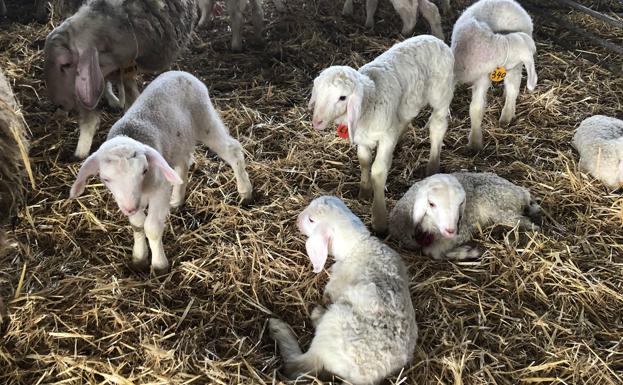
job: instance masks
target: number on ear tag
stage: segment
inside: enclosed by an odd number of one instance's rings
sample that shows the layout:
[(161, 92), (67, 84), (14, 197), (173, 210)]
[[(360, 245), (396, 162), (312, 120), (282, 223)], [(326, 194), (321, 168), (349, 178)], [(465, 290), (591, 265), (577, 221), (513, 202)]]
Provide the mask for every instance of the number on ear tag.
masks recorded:
[(499, 82), (503, 81), (506, 75), (506, 69), (503, 67), (497, 67), (490, 75), (490, 79), (494, 82)]
[(340, 138), (344, 139), (348, 139), (348, 129), (347, 125), (343, 124), (339, 124), (337, 127), (337, 134)]

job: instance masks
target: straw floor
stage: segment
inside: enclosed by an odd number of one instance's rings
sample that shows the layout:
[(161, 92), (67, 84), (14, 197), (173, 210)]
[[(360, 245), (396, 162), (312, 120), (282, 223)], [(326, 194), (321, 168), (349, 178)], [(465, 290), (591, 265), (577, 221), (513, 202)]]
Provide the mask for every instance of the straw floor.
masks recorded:
[[(320, 134), (312, 130), (306, 106), (312, 79), (329, 64), (362, 65), (397, 41), (400, 23), (387, 1), (381, 1), (374, 33), (362, 27), (363, 9), (357, 6), (355, 20), (340, 17), (341, 2), (288, 0), (289, 14), (281, 15), (266, 1), (266, 46), (254, 44), (247, 24), (245, 53), (231, 54), (226, 22), (221, 16), (210, 30), (200, 32), (175, 68), (190, 71), (205, 82), (222, 117), (244, 146), (257, 200), (249, 207), (239, 207), (232, 170), (204, 148), (197, 148), (186, 205), (171, 214), (164, 241), (172, 266), (171, 274), (159, 279), (133, 273), (129, 267), (132, 241), (131, 228), (102, 184), (94, 177), (80, 200), (68, 200), (69, 190), (80, 163), (71, 158), (77, 139), (75, 116), (56, 118), (42, 81), (42, 44), (52, 25), (4, 23), (0, 25), (0, 65), (11, 80), (32, 134), (30, 155), (37, 185), (9, 232), (10, 246), (0, 258), (0, 293), (10, 314), (0, 326), (0, 384), (273, 384), (284, 380), (279, 374), (280, 356), (266, 332), (266, 318), (276, 315), (290, 322), (305, 348), (313, 335), (308, 312), (320, 298), (328, 273), (313, 274), (294, 221), (297, 214), (317, 195), (336, 194), (369, 225), (370, 203), (356, 200), (359, 176), (355, 150), (331, 130)], [(399, 384), (623, 384), (623, 198), (577, 170), (577, 155), (569, 144), (576, 126), (584, 118), (597, 113), (620, 117), (623, 79), (548, 41), (553, 29), (536, 26), (538, 86), (534, 93), (521, 92), (516, 119), (508, 129), (497, 127), (503, 88), (493, 86), (485, 122), (485, 149), (476, 157), (465, 151), (470, 93), (464, 85), (457, 89), (442, 157), (442, 170), (492, 171), (528, 188), (543, 202), (542, 232), (518, 234), (513, 229), (483, 229), (475, 241), (486, 252), (481, 259), (465, 263), (435, 262), (417, 253), (400, 250), (410, 269), (412, 295), (420, 334), (412, 365), (388, 380)], [(422, 177), (429, 151), (424, 112), (397, 148), (387, 187), (389, 208), (409, 186)], [(590, 45), (577, 42), (578, 49), (620, 66), (620, 59)], [(99, 145), (119, 113), (108, 109), (93, 148)], [(575, 15), (618, 43), (622, 43), (623, 33)], [(443, 19), (447, 38), (457, 13)], [(423, 21), (416, 32), (429, 31)], [(452, 2), (459, 11), (467, 2)]]

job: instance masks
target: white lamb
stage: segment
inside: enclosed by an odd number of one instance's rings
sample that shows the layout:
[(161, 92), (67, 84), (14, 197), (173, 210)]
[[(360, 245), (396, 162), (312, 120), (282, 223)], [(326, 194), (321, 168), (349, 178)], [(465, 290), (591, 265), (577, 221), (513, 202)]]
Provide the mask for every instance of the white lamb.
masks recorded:
[[(419, 8), (423, 16), (429, 24), (433, 35), (442, 40), (444, 39), (443, 31), (441, 25), (441, 20), (438, 8), (431, 0), (391, 0), (393, 7), (399, 15), (402, 21), (403, 25), (401, 33), (404, 36), (409, 36), (413, 31), (417, 22), (418, 10)], [(374, 16), (376, 12), (378, 4), (378, 0), (366, 0), (366, 19), (365, 26), (370, 29), (374, 28)], [(353, 16), (353, 0), (346, 0), (344, 4), (342, 14), (346, 16)], [(441, 5), (446, 8), (446, 1)]]
[(609, 188), (613, 190), (623, 186), (623, 121), (615, 118), (600, 115), (596, 115), (588, 118), (581, 122), (573, 138), (573, 145), (580, 155), (579, 165), (581, 169), (589, 173), (601, 181)]
[(409, 279), (405, 265), (398, 254), (370, 233), (362, 222), (336, 197), (325, 196), (315, 199), (299, 216), (297, 222), (300, 231), (308, 237), (306, 248), (316, 273), (321, 272), (329, 254), (337, 260), (331, 269), (330, 279), (323, 295), (330, 304), (326, 308), (319, 306), (312, 311), (311, 318), (316, 330), (314, 338), (308, 351), (303, 354), (293, 333), (286, 323), (273, 317), (269, 323), (271, 336), (276, 340), (283, 357), (285, 374), (292, 379), (307, 373), (315, 376), (336, 375), (353, 384), (376, 384), (405, 365), (412, 359), (418, 331), (409, 290)]
[(425, 255), (438, 259), (446, 258), (453, 259), (475, 258), (481, 255), (481, 251), (464, 244), (472, 239), (472, 233), (483, 227), (496, 224), (535, 230), (539, 228), (525, 215), (534, 216), (540, 211), (540, 207), (532, 198), (528, 190), (492, 173), (474, 173), (460, 172), (451, 174), (437, 174), (415, 183), (398, 202), (390, 214), (389, 231), (391, 238), (399, 242), (401, 246), (410, 249), (422, 249)]
[(505, 103), (499, 121), (502, 126), (508, 125), (515, 115), (516, 98), (519, 94), (522, 74), (522, 65), (526, 67), (527, 75), (527, 88), (531, 91), (535, 89), (537, 82), (537, 76), (534, 63), (536, 47), (532, 38), (533, 27), (531, 18), (523, 8), (514, 0), (480, 0), (465, 10), (456, 23), (453, 29), (451, 46), (455, 57), (455, 74), (457, 82), (472, 85), (472, 100), (470, 106), (471, 129), (468, 146), (474, 151), (482, 150), (482, 122), (486, 105), (486, 95), (492, 81), (490, 77), (493, 71), (501, 67), (507, 72), (504, 80)]
[(114, 124), (109, 133), (107, 139), (98, 150), (85, 160), (71, 189), (70, 198), (78, 197), (84, 190), (87, 177), (99, 172), (100, 178), (112, 193), (121, 211), (128, 216), (134, 230), (133, 264), (138, 269), (147, 269), (149, 265), (146, 236), (152, 253), (152, 267), (157, 275), (168, 271), (169, 265), (163, 249), (162, 238), (166, 219), (171, 206), (176, 207), (183, 203), (188, 172), (196, 142), (204, 143), (233, 168), (238, 190), (244, 201), (251, 199), (252, 187), (247, 174), (241, 144), (231, 137), (212, 104), (206, 87), (200, 80), (185, 72), (170, 71), (159, 76), (147, 87), (121, 119)]
[[(430, 132), (431, 149), (427, 169), (429, 175), (439, 171), (440, 153), (447, 126), (447, 119), (453, 94), (453, 72), (454, 60), (451, 50), (443, 41), (428, 35), (421, 35), (396, 44), (374, 60), (357, 70), (347, 66), (333, 66), (323, 70), (314, 81), (309, 107), (313, 112), (313, 126), (320, 131), (333, 122), (348, 126), (348, 134), (352, 143), (356, 144), (361, 170), (360, 198), (368, 198), (373, 191), (372, 224), (375, 231), (383, 233), (387, 226), (387, 214), (384, 195), (385, 184), (396, 144), (411, 122), (427, 104), (432, 107), (432, 113), (428, 123)], [(372, 165), (372, 151), (375, 147), (377, 152)]]

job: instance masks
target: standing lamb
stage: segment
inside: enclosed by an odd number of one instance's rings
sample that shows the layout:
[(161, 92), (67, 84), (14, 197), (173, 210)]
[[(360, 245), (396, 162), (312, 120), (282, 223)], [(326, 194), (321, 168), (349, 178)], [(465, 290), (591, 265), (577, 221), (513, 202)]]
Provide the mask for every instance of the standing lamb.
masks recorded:
[(476, 173), (461, 172), (450, 174), (438, 174), (424, 179), (414, 184), (397, 203), (390, 215), (389, 235), (404, 247), (410, 249), (422, 249), (425, 254), (436, 259), (462, 259), (479, 257), (483, 252), (464, 244), (471, 240), (472, 234), (481, 227), (497, 224), (529, 230), (539, 228), (525, 215), (534, 216), (540, 211), (540, 206), (532, 199), (529, 191), (525, 188), (516, 185), (492, 173)]
[(165, 70), (176, 60), (188, 43), (197, 20), (197, 2), (206, 0), (171, 0), (166, 2), (159, 0), (90, 0), (73, 15), (52, 31), (47, 37), (44, 52), (45, 57), (44, 76), (51, 100), (66, 110), (79, 110), (80, 135), (75, 153), (76, 157), (83, 158), (87, 156), (100, 121), (99, 112), (96, 108), (105, 88), (106, 79), (121, 83), (120, 92), (126, 95), (124, 107), (128, 108), (140, 93), (133, 71), (127, 70), (136, 66), (140, 71), (157, 72)]
[[(257, 40), (262, 40), (262, 35), (264, 20), (264, 15), (261, 0), (227, 0), (227, 8), (229, 16), (232, 33), (232, 40), (231, 44), (232, 50), (238, 52), (242, 50), (242, 41), (241, 34), (244, 17), (243, 14), (248, 3), (251, 2), (252, 20)], [(202, 11), (199, 26), (204, 27), (210, 24), (213, 15), (212, 10), (214, 6), (215, 0), (207, 0), (200, 4)], [(281, 3), (276, 3), (277, 9), (284, 5)]]
[[(441, 20), (438, 8), (431, 0), (391, 0), (392, 4), (394, 8), (401, 18), (403, 25), (401, 33), (404, 36), (410, 36), (414, 29), (417, 21), (418, 8), (422, 11), (422, 16), (426, 19), (430, 26), (433, 35), (442, 40), (444, 39), (443, 31), (441, 25)], [(374, 29), (374, 18), (379, 0), (366, 0), (366, 19), (365, 26), (370, 29)], [(342, 14), (345, 16), (353, 16), (353, 0), (346, 0), (344, 4)], [(444, 0), (443, 6), (446, 6), (446, 0)]]
[(324, 297), (331, 303), (326, 307), (318, 306), (312, 311), (311, 318), (316, 330), (314, 338), (308, 351), (303, 354), (294, 335), (286, 323), (273, 317), (269, 322), (271, 336), (276, 340), (284, 360), (284, 373), (293, 379), (306, 373), (317, 376), (328, 374), (336, 375), (353, 384), (376, 384), (404, 366), (412, 359), (418, 331), (409, 290), (409, 280), (406, 268), (400, 256), (378, 239), (372, 236), (363, 223), (336, 197), (325, 196), (315, 199), (299, 216), (297, 222), (300, 231), (308, 237), (306, 248), (316, 273), (321, 272), (329, 254), (337, 260), (331, 270), (330, 279), (325, 288)]
[(473, 151), (479, 151), (483, 148), (481, 127), (486, 107), (486, 95), (492, 81), (495, 70), (500, 74), (505, 73), (504, 82), (505, 104), (500, 117), (500, 125), (507, 126), (515, 116), (515, 107), (520, 88), (523, 65), (527, 72), (527, 88), (531, 91), (535, 89), (537, 81), (534, 59), (536, 47), (532, 38), (533, 25), (529, 14), (514, 0), (480, 0), (465, 10), (456, 23), (453, 29), (451, 46), (455, 56), (455, 75), (458, 83), (472, 85), (472, 100), (470, 106), (471, 129), (468, 146)]
[(88, 177), (99, 172), (100, 178), (112, 193), (121, 211), (128, 216), (134, 230), (133, 264), (139, 269), (145, 269), (149, 266), (147, 246), (145, 240), (147, 236), (152, 254), (152, 266), (157, 275), (168, 271), (169, 263), (163, 250), (162, 237), (170, 206), (176, 207), (183, 203), (189, 167), (192, 161), (192, 153), (197, 142), (204, 143), (233, 168), (238, 191), (245, 202), (251, 199), (252, 187), (247, 174), (241, 145), (229, 135), (228, 131), (211, 103), (207, 89), (201, 81), (188, 73), (172, 71), (158, 76), (143, 92), (120, 120), (115, 123), (109, 133), (106, 142), (84, 162), (71, 189), (70, 197), (75, 198), (82, 194)]
[[(384, 193), (385, 184), (392, 160), (393, 151), (400, 137), (407, 129), (411, 121), (427, 105), (432, 106), (432, 113), (428, 123), (430, 132), (431, 149), (427, 169), (429, 175), (439, 171), (440, 153), (444, 136), (447, 129), (447, 119), (453, 94), (453, 72), (454, 60), (451, 50), (444, 42), (432, 36), (422, 35), (398, 43), (369, 63), (356, 70), (347, 66), (333, 66), (323, 70), (314, 81), (309, 107), (313, 112), (313, 127), (321, 131), (334, 121), (342, 126), (347, 126), (351, 143), (356, 144), (361, 170), (360, 198), (368, 198), (373, 191), (372, 222), (374, 230), (381, 233), (387, 230), (387, 214)], [(372, 150), (378, 147), (372, 167)]]
[(609, 188), (614, 190), (623, 186), (623, 121), (615, 118), (600, 115), (596, 115), (588, 118), (581, 122), (573, 138), (573, 145), (580, 155), (579, 165), (581, 169), (589, 173), (601, 181)]
[(25, 134), (26, 130), (19, 110), (19, 106), (15, 98), (10, 85), (2, 70), (0, 70), (0, 214), (0, 253), (3, 247), (4, 234), (1, 227), (15, 214), (18, 208), (23, 202), (25, 194), (25, 186), (23, 182), (25, 167), (24, 162), (27, 158), (27, 152)]

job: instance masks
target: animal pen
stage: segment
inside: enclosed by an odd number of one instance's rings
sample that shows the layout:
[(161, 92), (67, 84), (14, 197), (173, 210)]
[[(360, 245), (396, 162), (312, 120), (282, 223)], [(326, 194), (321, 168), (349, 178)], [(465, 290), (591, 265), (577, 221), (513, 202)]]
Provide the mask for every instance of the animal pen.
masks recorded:
[[(231, 53), (226, 11), (207, 29), (197, 29), (187, 50), (172, 68), (190, 72), (207, 84), (213, 103), (233, 135), (243, 144), (255, 200), (248, 206), (239, 205), (232, 169), (202, 146), (195, 150), (185, 205), (171, 211), (163, 239), (171, 265), (170, 273), (159, 277), (132, 271), (130, 226), (106, 188), (94, 177), (80, 199), (67, 199), (80, 164), (72, 155), (78, 138), (75, 115), (58, 114), (47, 96), (42, 76), (44, 42), (47, 34), (63, 20), (56, 14), (44, 25), (30, 20), (29, 7), (20, 0), (6, 0), (7, 8), (17, 12), (0, 22), (0, 66), (11, 84), (26, 124), (34, 189), (24, 172), (25, 202), (3, 222), (7, 243), (0, 255), (0, 384), (265, 384), (290, 383), (280, 372), (281, 355), (268, 333), (267, 319), (277, 316), (291, 325), (305, 351), (314, 335), (309, 312), (321, 300), (328, 273), (313, 274), (302, 237), (296, 227), (296, 216), (314, 197), (337, 194), (369, 226), (371, 203), (358, 199), (359, 171), (355, 149), (332, 130), (314, 131), (307, 106), (313, 79), (328, 65), (362, 66), (403, 38), (398, 36), (400, 20), (387, 0), (380, 2), (374, 31), (365, 29), (363, 5), (356, 6), (354, 18), (341, 17), (342, 2), (323, 0), (287, 0), (285, 13), (277, 12), (272, 1), (264, 1), (264, 44), (253, 41), (249, 22), (244, 26), (244, 52)], [(500, 128), (497, 119), (503, 104), (503, 88), (494, 84), (484, 122), (484, 149), (476, 156), (466, 150), (471, 92), (467, 86), (457, 86), (441, 158), (442, 171), (491, 171), (531, 190), (543, 209), (539, 232), (495, 227), (481, 228), (473, 242), (485, 252), (481, 258), (467, 261), (436, 261), (387, 241), (402, 256), (408, 268), (419, 335), (412, 363), (386, 381), (393, 384), (566, 384), (623, 385), (623, 198), (578, 169), (578, 153), (570, 146), (574, 131), (584, 118), (598, 114), (622, 118), (623, 5), (621, 1), (522, 0), (522, 4), (534, 19), (538, 84), (534, 93), (525, 93), (525, 79), (517, 103), (517, 115), (508, 128)], [(429, 150), (425, 110), (396, 147), (385, 192), (390, 210), (408, 188), (423, 177)], [(106, 108), (91, 151), (104, 141), (109, 128), (123, 113)], [(455, 20), (472, 1), (452, 1), (453, 14), (441, 16), (447, 44)], [(420, 19), (415, 34), (429, 33), (428, 25)], [(154, 76), (142, 76), (141, 90)]]

